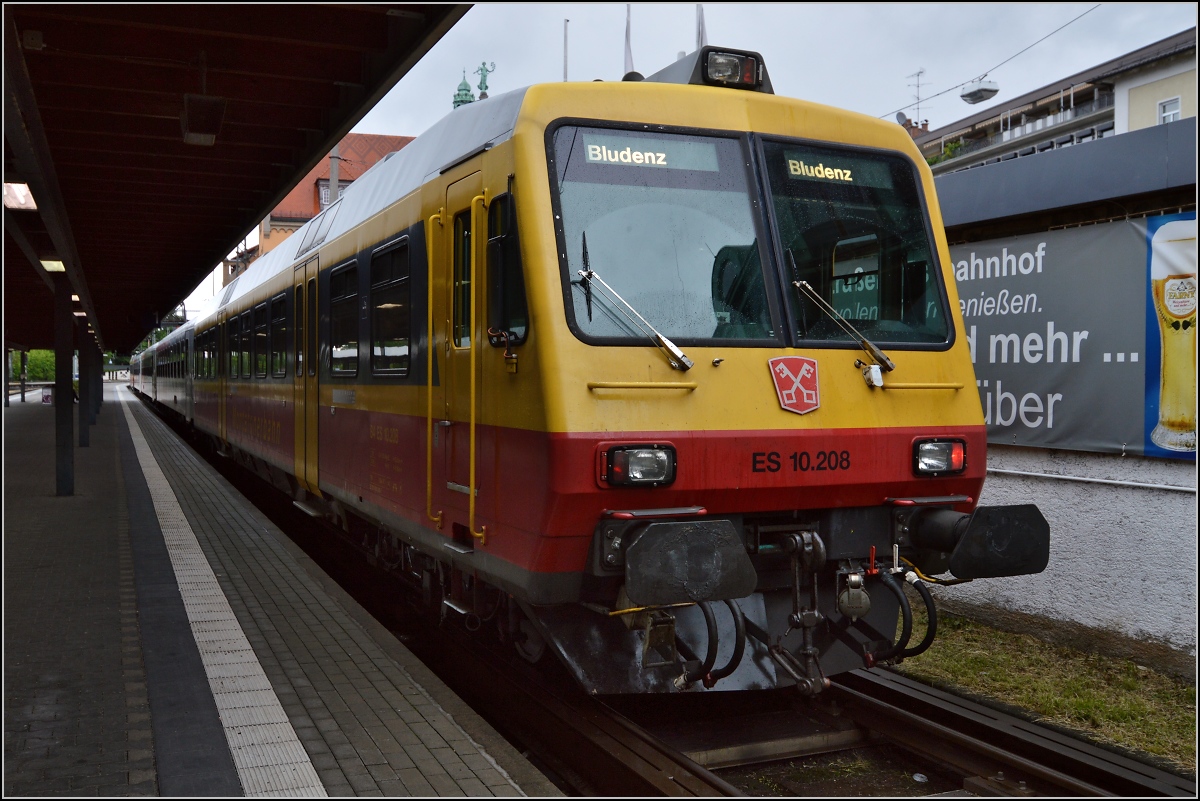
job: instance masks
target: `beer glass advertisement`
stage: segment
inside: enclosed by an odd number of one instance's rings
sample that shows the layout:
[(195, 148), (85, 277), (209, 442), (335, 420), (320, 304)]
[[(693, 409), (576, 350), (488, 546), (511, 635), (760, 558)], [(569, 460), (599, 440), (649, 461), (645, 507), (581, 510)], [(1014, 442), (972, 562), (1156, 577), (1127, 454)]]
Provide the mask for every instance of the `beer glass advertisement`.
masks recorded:
[(1195, 460), (1196, 400), (1196, 213), (1188, 213), (1106, 223), (954, 246), (951, 250), (960, 303), (991, 443)]

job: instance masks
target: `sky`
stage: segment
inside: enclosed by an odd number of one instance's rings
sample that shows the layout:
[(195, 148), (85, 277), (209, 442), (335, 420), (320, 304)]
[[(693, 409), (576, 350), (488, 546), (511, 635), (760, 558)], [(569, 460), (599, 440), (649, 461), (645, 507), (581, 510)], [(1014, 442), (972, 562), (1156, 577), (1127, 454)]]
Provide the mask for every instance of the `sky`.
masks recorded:
[[(869, 4), (825, 3), (702, 3), (708, 44), (761, 52), (776, 93), (888, 118), (916, 101), (916, 75), (922, 68), (920, 116), (915, 107), (904, 109), (907, 117), (929, 121), (931, 130), (1196, 25), (1196, 5), (1192, 3), (1090, 3)], [(563, 80), (564, 18), (567, 24), (567, 76), (570, 81), (620, 80), (624, 73), (626, 4), (531, 4), (487, 3), (474, 6), (353, 130), (381, 134), (418, 135), (452, 110), (452, 98), (464, 74), (475, 88), (481, 63), (496, 64), (487, 84), (491, 96), (533, 84)], [(696, 3), (630, 4), (631, 48), (635, 70), (647, 76), (675, 61), (679, 52), (696, 50)], [(999, 84), (1000, 93), (989, 102), (969, 107), (955, 90), (926, 102), (926, 98), (984, 74)], [(1029, 46), (1033, 47), (1002, 66), (998, 66)]]
[[(1197, 25), (1195, 3), (890, 3), (702, 3), (707, 44), (760, 52), (777, 93), (893, 120), (898, 111), (935, 129)], [(354, 128), (354, 132), (418, 136), (451, 111), (453, 95), (465, 75), (477, 96), (481, 63), (489, 66), (488, 93), (494, 95), (536, 83), (563, 81), (565, 24), (567, 79), (573, 81), (620, 80), (624, 73), (627, 4), (484, 3), (475, 5)], [(635, 70), (649, 76), (697, 47), (697, 5), (693, 3), (629, 4), (630, 49)], [(998, 95), (973, 107), (960, 100), (958, 85), (985, 75), (1000, 86)], [(220, 288), (220, 276), (203, 281), (185, 304), (190, 313)]]

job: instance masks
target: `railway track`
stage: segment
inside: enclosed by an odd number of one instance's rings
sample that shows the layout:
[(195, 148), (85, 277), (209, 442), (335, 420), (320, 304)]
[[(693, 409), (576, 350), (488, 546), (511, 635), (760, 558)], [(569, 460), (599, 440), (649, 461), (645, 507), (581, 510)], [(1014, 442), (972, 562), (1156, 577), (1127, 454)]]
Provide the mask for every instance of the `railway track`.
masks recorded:
[[(814, 705), (797, 704), (795, 694), (764, 690), (755, 711), (745, 712), (753, 694), (707, 694), (702, 698), (642, 697), (604, 702), (583, 693), (565, 674), (555, 674), (552, 655), (536, 667), (480, 647), (476, 639), (454, 626), (429, 625), (428, 615), (398, 613), (394, 585), (355, 556), (358, 552), (321, 525), (284, 503), (258, 479), (224, 462), (209, 459), (373, 614), (395, 631), (439, 676), (493, 725), (543, 765), (569, 793), (590, 796), (733, 796), (746, 794), (712, 771), (723, 768), (853, 749), (886, 740), (922, 759), (960, 775), (964, 789), (978, 795), (1041, 796), (1196, 796), (1196, 782), (881, 669), (856, 671), (833, 678), (833, 687)], [(710, 717), (687, 708), (698, 699)]]
[(1159, 796), (1196, 797), (1196, 782), (1022, 719), (927, 686), (886, 671), (873, 669), (838, 676), (831, 691), (851, 718), (906, 749), (950, 767), (965, 777), (964, 788), (981, 795), (1132, 797)]

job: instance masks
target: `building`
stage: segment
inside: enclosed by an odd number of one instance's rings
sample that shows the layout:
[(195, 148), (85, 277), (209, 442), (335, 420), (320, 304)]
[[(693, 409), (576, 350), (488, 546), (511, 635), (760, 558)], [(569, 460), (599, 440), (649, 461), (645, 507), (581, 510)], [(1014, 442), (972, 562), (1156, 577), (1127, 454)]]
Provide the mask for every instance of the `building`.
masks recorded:
[[(1051, 525), (1051, 562), (1043, 574), (960, 586), (943, 605), (1012, 628), (1193, 676), (1197, 641), (1195, 389), (1196, 183), (1196, 28), (1191, 29), (928, 133), (906, 125), (932, 167), (988, 433), (987, 480), (979, 503), (997, 506), (1036, 503)], [(1162, 278), (1182, 288), (1174, 324), (1159, 309)], [(1160, 433), (1169, 406), (1185, 421), (1182, 442), (1165, 441)], [(1167, 352), (1187, 354), (1192, 354), (1170, 365)], [(1172, 337), (1192, 339), (1177, 349)]]
[(223, 286), (242, 273), (258, 257), (277, 247), (293, 233), (323, 210), (331, 201), (331, 177), (333, 160), (337, 161), (338, 198), (346, 187), (389, 154), (403, 148), (415, 137), (350, 133), (341, 140), (337, 148), (311, 170), (259, 225), (259, 244), (224, 262)]
[(933, 131), (910, 128), (911, 134), (936, 175), (1031, 156), (1153, 126), (1196, 116), (1196, 28), (1191, 29), (1063, 79)]

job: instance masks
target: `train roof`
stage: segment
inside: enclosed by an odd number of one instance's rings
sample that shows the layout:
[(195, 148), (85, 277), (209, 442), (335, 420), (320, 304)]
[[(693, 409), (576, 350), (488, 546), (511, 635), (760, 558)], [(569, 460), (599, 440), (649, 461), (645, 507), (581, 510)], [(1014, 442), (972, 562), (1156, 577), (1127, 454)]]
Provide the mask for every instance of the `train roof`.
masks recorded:
[[(283, 244), (253, 262), (246, 271), (204, 305), (195, 320), (200, 323), (215, 314), (218, 310), (317, 250), (321, 242), (333, 240), (417, 189), (431, 177), (479, 151), (511, 138), (527, 87), (459, 107), (400, 150), (388, 155), (346, 188), (340, 199), (299, 229)], [(333, 218), (320, 240), (309, 243), (310, 235), (325, 222), (327, 214)]]
[[(317, 252), (323, 243), (335, 239), (403, 198), (441, 172), (474, 155), (511, 138), (530, 86), (460, 106), (400, 150), (391, 153), (343, 190), (341, 198), (299, 229), (282, 244), (253, 262), (246, 271), (205, 304), (194, 319), (163, 340), (167, 344), (198, 324), (203, 324), (223, 307), (254, 290), (259, 285)], [(700, 57), (718, 49), (707, 46), (644, 80), (648, 83), (713, 84), (711, 80), (701, 78)], [(722, 53), (740, 54), (754, 58), (760, 66), (761, 83), (751, 88), (772, 95), (769, 78), (758, 53), (721, 49)], [(882, 124), (878, 120), (863, 117), (864, 122)]]

